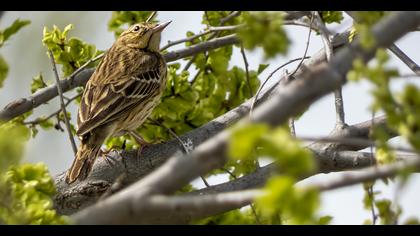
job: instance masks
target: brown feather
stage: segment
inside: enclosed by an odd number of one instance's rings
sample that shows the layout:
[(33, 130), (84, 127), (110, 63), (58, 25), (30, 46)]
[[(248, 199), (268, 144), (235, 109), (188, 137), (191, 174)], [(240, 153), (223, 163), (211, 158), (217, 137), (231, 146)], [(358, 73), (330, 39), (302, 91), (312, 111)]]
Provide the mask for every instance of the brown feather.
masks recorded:
[(87, 83), (81, 100), (77, 122), (77, 134), (81, 139), (82, 143), (74, 161), (66, 177), (66, 182), (71, 183), (78, 179), (83, 179), (87, 177), (100, 151), (100, 147), (106, 138), (136, 129), (141, 125), (159, 102), (165, 88), (167, 71), (165, 59), (158, 51), (158, 40), (160, 40), (160, 33), (156, 36), (150, 29), (156, 25), (146, 23), (141, 26), (141, 31), (136, 31), (134, 26), (123, 32), (106, 54)]
[(66, 179), (65, 180), (67, 184), (68, 184), (72, 183), (78, 179), (81, 180), (86, 179), (92, 168), (96, 158), (98, 156), (100, 149), (100, 145), (93, 146), (85, 145), (82, 144), (80, 147), (72, 164), (66, 175)]

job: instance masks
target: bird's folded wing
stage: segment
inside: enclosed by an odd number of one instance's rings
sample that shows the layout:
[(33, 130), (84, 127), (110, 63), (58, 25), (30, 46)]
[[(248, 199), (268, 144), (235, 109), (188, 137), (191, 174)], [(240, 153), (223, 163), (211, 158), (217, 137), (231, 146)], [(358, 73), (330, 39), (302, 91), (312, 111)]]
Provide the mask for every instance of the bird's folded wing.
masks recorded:
[(82, 135), (99, 126), (117, 119), (131, 110), (131, 107), (136, 106), (143, 101), (152, 97), (156, 93), (160, 86), (161, 71), (158, 66), (156, 69), (143, 70), (138, 70), (136, 74), (129, 76), (121, 76), (118, 80), (114, 80), (110, 83), (99, 85), (88, 84), (88, 86), (81, 102), (78, 119), (78, 126), (77, 135)]

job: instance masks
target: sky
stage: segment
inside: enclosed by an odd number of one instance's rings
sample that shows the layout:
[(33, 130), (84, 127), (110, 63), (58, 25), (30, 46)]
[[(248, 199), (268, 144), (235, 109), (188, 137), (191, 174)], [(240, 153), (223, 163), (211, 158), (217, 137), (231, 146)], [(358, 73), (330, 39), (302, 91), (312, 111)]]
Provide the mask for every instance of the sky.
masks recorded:
[[(54, 77), (51, 68), (45, 49), (42, 45), (42, 31), (45, 25), (51, 29), (54, 24), (63, 29), (67, 24), (74, 23), (74, 29), (68, 35), (78, 37), (89, 43), (95, 44), (98, 49), (104, 50), (110, 47), (115, 39), (113, 33), (108, 31), (107, 23), (111, 17), (112, 12), (6, 12), (0, 20), (0, 30), (9, 25), (17, 18), (32, 20), (31, 24), (24, 28), (7, 43), (0, 51), (9, 63), (9, 74), (4, 86), (0, 91), (0, 107), (3, 107), (12, 100), (30, 95), (30, 84), (33, 77), (41, 72), (46, 80), (53, 81)], [(63, 172), (70, 166), (73, 159), (71, 148), (67, 135), (56, 130), (44, 131), (40, 129), (37, 137), (29, 142), (26, 148), (24, 161), (31, 162), (45, 162), (53, 175)], [(322, 194), (322, 203), (321, 214), (334, 216), (332, 224), (362, 224), (365, 219), (370, 219), (370, 212), (363, 208), (362, 201), (364, 193), (361, 185), (357, 185), (327, 192)], [(335, 122), (335, 112), (333, 95), (328, 95), (313, 104), (310, 108), (295, 124), (297, 136), (325, 136), (333, 129)], [(257, 70), (259, 63), (267, 63), (271, 65), (261, 74), (260, 79), (266, 79), (268, 75), (277, 66), (295, 58), (302, 56), (306, 45), (308, 29), (298, 26), (285, 26), (289, 38), (291, 42), (287, 56), (278, 56), (270, 60), (264, 61), (262, 50), (246, 51), (251, 70)], [(347, 124), (353, 124), (368, 120), (372, 117), (369, 108), (372, 100), (370, 96), (370, 86), (368, 82), (364, 81), (358, 83), (348, 82), (343, 89), (344, 106)], [(415, 191), (420, 187), (420, 175), (414, 174), (405, 188), (398, 190), (394, 182), (386, 186), (379, 181), (375, 186), (375, 191), (381, 191), (378, 199), (385, 198), (394, 199), (395, 195), (399, 196), (398, 202), (403, 206), (402, 222), (410, 216), (420, 217), (420, 205), (418, 201), (419, 194)], [(162, 22), (172, 20), (172, 23), (163, 31), (161, 45), (166, 44), (169, 39), (174, 40), (185, 38), (186, 31), (201, 32), (204, 27), (201, 23), (202, 12), (183, 12), (163, 11), (158, 13), (157, 19)], [(418, 51), (419, 32), (412, 32), (395, 43), (415, 61), (420, 63), (420, 55)], [(59, 108), (58, 100), (54, 99), (47, 105), (43, 105), (36, 109), (34, 116), (50, 114)], [(307, 54), (312, 55), (323, 47), (320, 37), (313, 33)], [(398, 68), (402, 74), (411, 74), (410, 69), (392, 55), (389, 65)], [(341, 32), (351, 26), (352, 22), (347, 16), (341, 26), (333, 24), (329, 28), (335, 33)], [(305, 183), (327, 179), (334, 178), (339, 174), (320, 174), (304, 180)], [(244, 66), (239, 50), (235, 48), (230, 65)], [(393, 90), (398, 91), (408, 82), (420, 85), (415, 79), (396, 81), (392, 83)], [(218, 176), (209, 179), (210, 184), (222, 183), (226, 178)], [(73, 114), (77, 114), (77, 106), (73, 105), (67, 108)], [(275, 82), (283, 72), (279, 71), (270, 83)], [(185, 47), (182, 43), (169, 49), (174, 50)], [(197, 180), (193, 183), (198, 187), (203, 187), (202, 181)], [(291, 72), (297, 64), (292, 64), (286, 67)], [(404, 143), (398, 138), (394, 138), (393, 143)], [(186, 64), (181, 59), (180, 64)]]

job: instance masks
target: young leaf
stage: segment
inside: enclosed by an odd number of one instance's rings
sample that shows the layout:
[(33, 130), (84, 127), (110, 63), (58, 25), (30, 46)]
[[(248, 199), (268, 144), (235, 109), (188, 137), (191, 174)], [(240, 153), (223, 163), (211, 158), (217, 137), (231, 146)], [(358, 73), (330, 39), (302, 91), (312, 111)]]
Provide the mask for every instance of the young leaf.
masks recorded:
[(9, 68), (7, 63), (3, 57), (4, 56), (0, 55), (0, 87), (1, 89), (3, 87), (3, 83), (6, 78), (7, 77)]
[(23, 27), (31, 23), (29, 20), (24, 20), (16, 19), (12, 24), (12, 25), (1, 31), (0, 32), (0, 47), (2, 47), (7, 40), (14, 34), (15, 34)]

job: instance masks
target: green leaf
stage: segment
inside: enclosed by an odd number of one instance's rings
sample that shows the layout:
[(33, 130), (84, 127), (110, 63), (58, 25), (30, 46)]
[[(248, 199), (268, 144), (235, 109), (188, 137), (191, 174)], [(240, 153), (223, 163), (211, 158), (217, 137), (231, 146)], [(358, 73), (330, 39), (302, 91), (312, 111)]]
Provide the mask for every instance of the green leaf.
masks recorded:
[(14, 34), (15, 34), (23, 27), (31, 23), (29, 20), (23, 20), (17, 19), (12, 23), (13, 24), (2, 31), (0, 31), (0, 47), (2, 47), (7, 40)]
[(341, 23), (341, 22), (344, 18), (342, 12), (340, 11), (322, 11), (321, 10), (320, 15), (324, 22), (328, 24), (333, 23)]
[(264, 133), (266, 133), (269, 129), (268, 125), (264, 124), (253, 124), (248, 126), (238, 127), (233, 129), (230, 137), (228, 149), (229, 156), (236, 159), (243, 159), (250, 156), (256, 145)]
[[(57, 64), (62, 64), (62, 71), (64, 72), (64, 76), (68, 76), (91, 59), (97, 56), (103, 51), (97, 50), (95, 46), (82, 41), (83, 40), (73, 37), (67, 38), (69, 31), (73, 29), (73, 25), (70, 24), (66, 26), (62, 32), (58, 27), (54, 25), (53, 29), (51, 30), (44, 26), (43, 37), (42, 42), (47, 48), (53, 52), (54, 58)], [(100, 62), (92, 63), (87, 67), (96, 66), (94, 65)]]
[(2, 203), (2, 208), (0, 208), (0, 220), (8, 224), (63, 224), (67, 223), (67, 218), (57, 215), (53, 207), (52, 198), (56, 192), (53, 179), (49, 174), (45, 164), (39, 163), (37, 164), (24, 164), (10, 168), (6, 174), (4, 180), (7, 187), (1, 194), (3, 194), (2, 199), (7, 199), (9, 200)]
[(260, 74), (270, 65), (268, 64), (259, 64), (259, 66), (257, 72), (259, 74)]
[(42, 74), (41, 73), (38, 75), (33, 77), (31, 85), (31, 91), (32, 95), (34, 93), (38, 90), (42, 88), (48, 87), (46, 86), (48, 85), (44, 82)]
[[(111, 18), (108, 23), (108, 29), (113, 32), (114, 32), (116, 38), (117, 37), (124, 31), (124, 26), (128, 26), (132, 25), (136, 23), (145, 22), (147, 18), (151, 15), (152, 11), (114, 11)], [(153, 20), (150, 22), (156, 22), (156, 15)]]
[(24, 149), (24, 145), (25, 141), (29, 138), (29, 129), (23, 125), (19, 125), (13, 122), (14, 121), (10, 121), (4, 124), (0, 124), (0, 175), (4, 170), (8, 169), (11, 165), (15, 165), (19, 162), (23, 155)]
[(6, 78), (7, 77), (9, 68), (7, 63), (3, 57), (4, 56), (0, 55), (0, 88), (4, 87), (3, 86), (4, 81)]
[[(256, 204), (259, 208), (263, 217), (270, 218), (275, 222), (277, 218), (281, 215), (282, 218), (287, 218), (287, 221), (293, 224), (309, 224), (320, 223), (321, 220), (317, 217), (316, 213), (319, 207), (319, 194), (317, 190), (313, 189), (301, 189), (294, 187), (296, 179), (286, 176), (276, 176), (269, 179), (264, 189), (266, 193), (255, 200)], [(328, 218), (324, 220), (328, 222)]]
[(330, 224), (333, 218), (332, 216), (324, 216), (320, 218), (318, 224), (322, 225), (326, 225)]
[(281, 54), (286, 54), (288, 49), (289, 41), (287, 37), (286, 33), (283, 28), (283, 22), (281, 13), (264, 12), (258, 12), (254, 13), (243, 13), (243, 17), (245, 25), (245, 27), (241, 27), (238, 31), (238, 35), (241, 39), (243, 43), (244, 48), (249, 49), (253, 49), (257, 47), (262, 47), (264, 51), (265, 58), (268, 59), (273, 57), (280, 53)]

